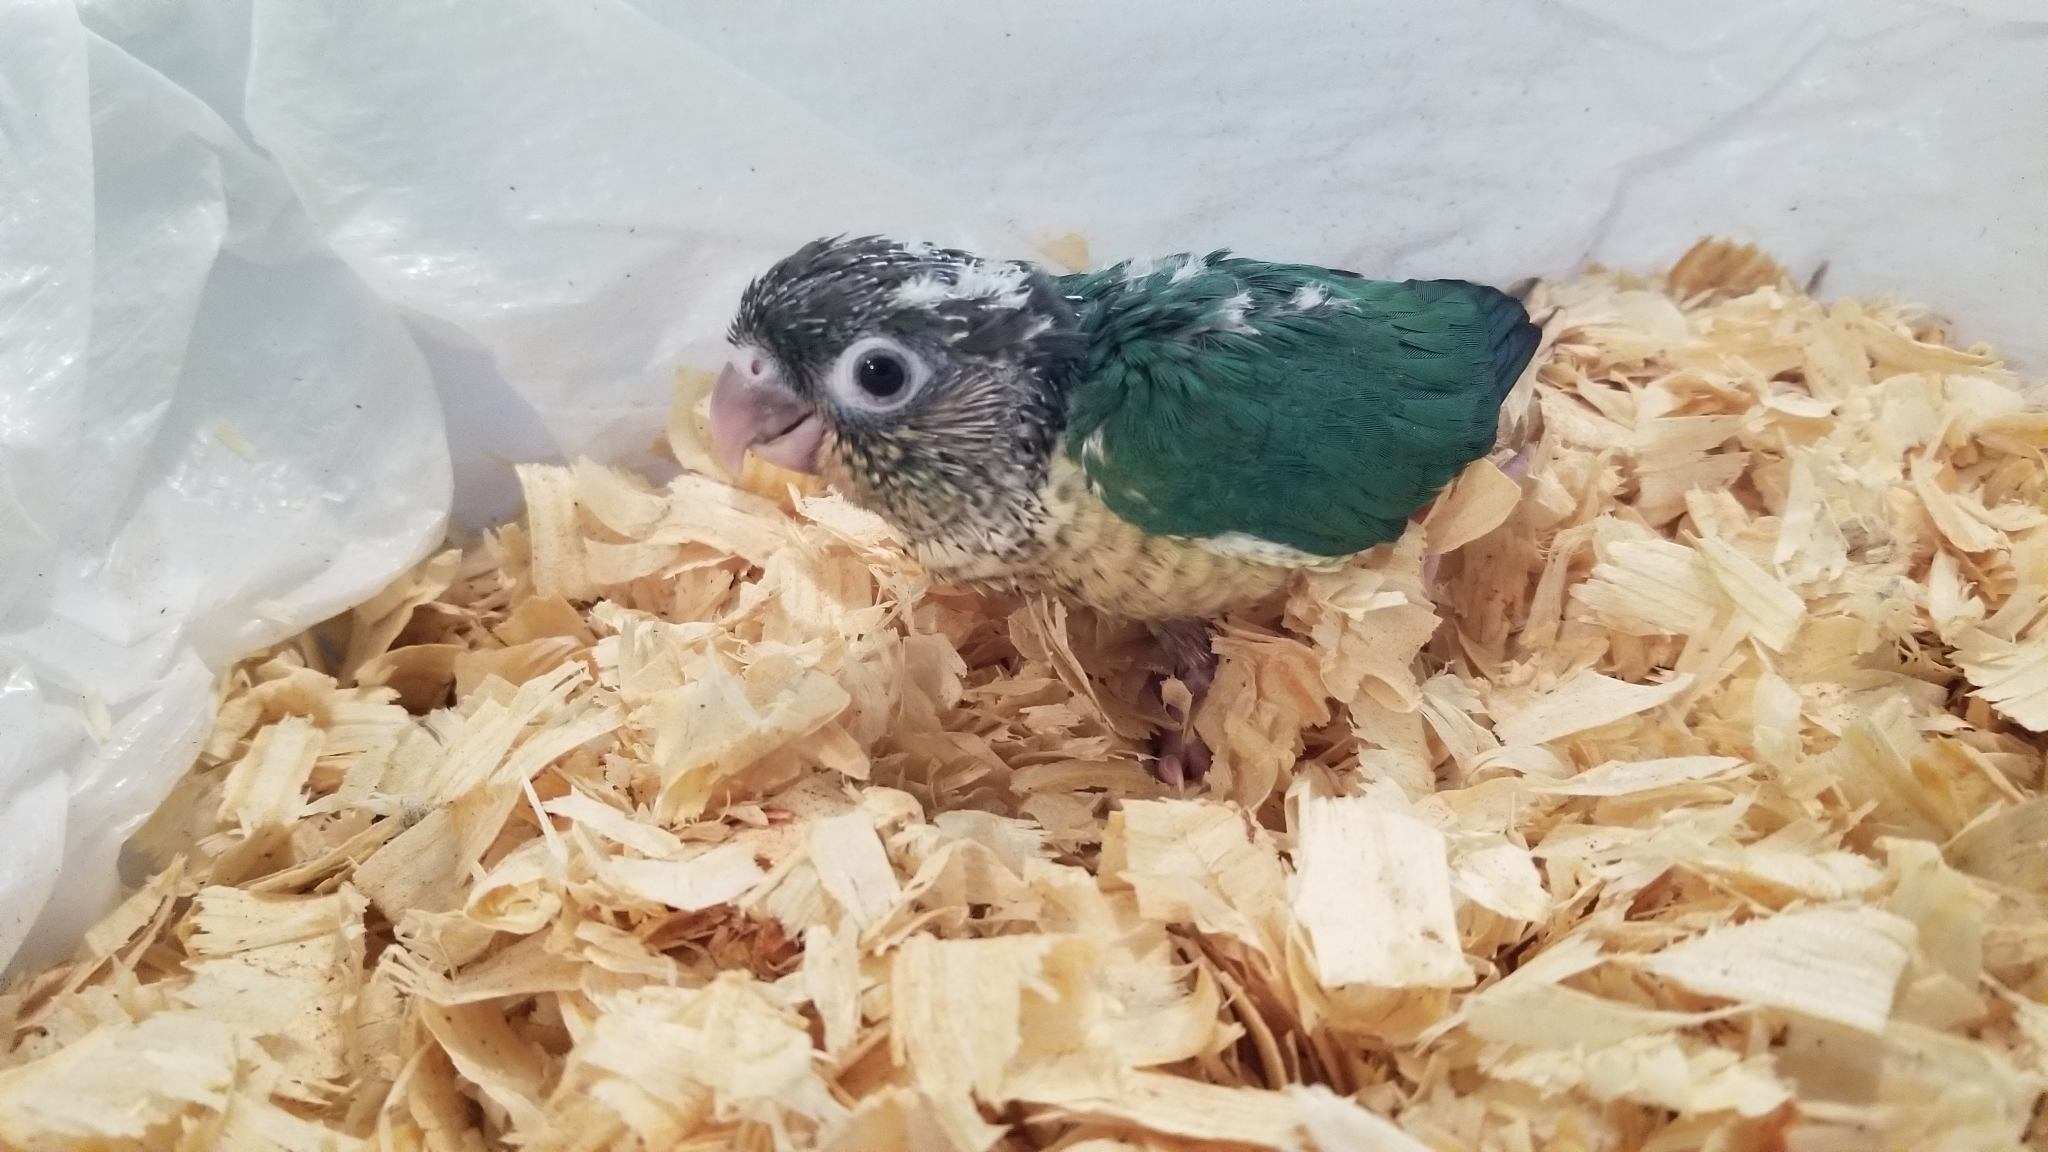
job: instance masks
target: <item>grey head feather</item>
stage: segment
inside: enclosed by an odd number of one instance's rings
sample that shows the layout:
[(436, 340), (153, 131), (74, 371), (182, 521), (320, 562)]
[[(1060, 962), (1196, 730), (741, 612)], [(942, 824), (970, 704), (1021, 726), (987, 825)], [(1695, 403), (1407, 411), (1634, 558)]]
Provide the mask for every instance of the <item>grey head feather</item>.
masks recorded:
[[(865, 236), (812, 240), (771, 267), (744, 290), (729, 338), (770, 356), (784, 385), (823, 415), (833, 434), (833, 455), (854, 489), (849, 495), (891, 520), (913, 540), (978, 553), (1011, 553), (1026, 546), (1043, 511), (1039, 498), (1065, 418), (1066, 391), (1086, 352), (1075, 310), (1046, 272), (1027, 263), (985, 260), (964, 251)], [(823, 381), (841, 355), (864, 338), (880, 335), (899, 342), (932, 369), (929, 383), (901, 409), (884, 413), (854, 411), (835, 403)]]
[[(1041, 376), (1057, 376), (1081, 351), (1073, 307), (1045, 271), (1023, 262), (990, 262), (963, 251), (865, 236), (825, 238), (809, 242), (778, 262), (746, 288), (728, 335), (734, 343), (752, 345), (775, 354), (782, 364), (805, 378), (791, 383), (812, 383), (837, 352), (866, 334), (881, 330), (913, 342), (942, 344), (957, 356), (1028, 362)], [(983, 290), (1004, 283), (1004, 272), (1013, 272), (1017, 292)]]

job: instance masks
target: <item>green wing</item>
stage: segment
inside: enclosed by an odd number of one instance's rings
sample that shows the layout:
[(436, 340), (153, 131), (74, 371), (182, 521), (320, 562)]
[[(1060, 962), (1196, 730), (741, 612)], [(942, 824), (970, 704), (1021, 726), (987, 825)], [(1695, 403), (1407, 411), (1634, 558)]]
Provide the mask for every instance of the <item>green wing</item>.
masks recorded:
[(1204, 258), (1176, 258), (1135, 277), (1126, 266), (1062, 279), (1061, 288), (1078, 304), (1089, 354), (1071, 389), (1064, 451), (1077, 460), (1112, 511), (1150, 533), (1190, 537), (1246, 536), (1319, 556), (1344, 556), (1399, 537), (1411, 516), (1495, 442), (1500, 404), (1534, 354), (1540, 334), (1519, 302), (1496, 289), (1461, 281), (1375, 282), (1328, 269), (1235, 259), (1220, 253)]

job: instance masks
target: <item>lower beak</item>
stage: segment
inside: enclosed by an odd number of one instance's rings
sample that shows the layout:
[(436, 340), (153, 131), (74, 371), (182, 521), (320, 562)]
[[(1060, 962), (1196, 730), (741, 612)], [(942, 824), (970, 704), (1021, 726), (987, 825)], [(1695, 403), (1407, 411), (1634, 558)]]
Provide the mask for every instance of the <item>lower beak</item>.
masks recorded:
[(821, 417), (771, 376), (750, 377), (729, 363), (717, 377), (710, 402), (710, 431), (716, 456), (731, 475), (740, 476), (748, 451), (773, 464), (796, 472), (815, 473), (826, 427)]

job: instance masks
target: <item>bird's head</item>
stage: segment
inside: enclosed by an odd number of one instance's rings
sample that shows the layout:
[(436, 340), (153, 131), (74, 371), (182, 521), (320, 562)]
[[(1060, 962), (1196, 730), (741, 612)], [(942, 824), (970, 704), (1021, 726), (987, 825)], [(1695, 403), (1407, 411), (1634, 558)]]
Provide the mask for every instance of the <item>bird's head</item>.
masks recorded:
[(1049, 276), (1025, 263), (986, 261), (963, 252), (869, 237), (813, 241), (776, 264), (747, 287), (729, 334), (735, 354), (717, 380), (711, 402), (711, 433), (721, 461), (736, 474), (748, 452), (791, 470), (827, 474), (852, 490), (848, 493), (916, 534), (926, 519), (986, 514), (1042, 473), (1063, 422), (1063, 381), (1083, 350), (1074, 312)]

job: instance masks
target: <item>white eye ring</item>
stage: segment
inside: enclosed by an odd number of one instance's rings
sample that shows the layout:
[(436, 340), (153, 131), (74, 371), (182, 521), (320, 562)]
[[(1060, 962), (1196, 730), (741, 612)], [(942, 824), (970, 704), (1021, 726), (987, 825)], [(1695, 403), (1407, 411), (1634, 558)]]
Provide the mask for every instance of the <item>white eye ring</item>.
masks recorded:
[(843, 408), (857, 412), (878, 414), (896, 411), (911, 401), (930, 379), (931, 370), (918, 355), (896, 340), (883, 336), (870, 336), (857, 341), (840, 354), (827, 375), (825, 383), (834, 402)]

